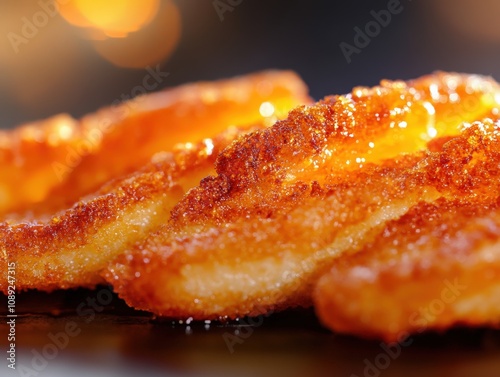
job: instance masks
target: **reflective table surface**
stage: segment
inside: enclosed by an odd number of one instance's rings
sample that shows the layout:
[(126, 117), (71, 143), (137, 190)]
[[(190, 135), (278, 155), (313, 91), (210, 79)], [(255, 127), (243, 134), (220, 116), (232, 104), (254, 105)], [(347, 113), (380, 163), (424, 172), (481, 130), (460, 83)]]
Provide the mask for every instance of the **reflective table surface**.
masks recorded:
[(78, 376), (120, 377), (139, 376), (323, 376), (375, 377), (380, 376), (500, 376), (500, 330), (486, 329), (455, 329), (443, 334), (429, 333), (412, 337), (409, 345), (401, 346), (332, 333), (321, 326), (312, 310), (292, 310), (267, 316), (224, 323), (215, 322), (173, 321), (130, 309), (105, 286), (95, 290), (60, 291), (49, 294), (33, 292), (18, 294), (16, 298), (15, 341), (15, 371), (8, 367), (9, 346), (8, 335), (10, 328), (6, 310), (2, 310), (1, 334), (2, 356), (0, 362), (0, 376), (37, 376), (41, 377)]

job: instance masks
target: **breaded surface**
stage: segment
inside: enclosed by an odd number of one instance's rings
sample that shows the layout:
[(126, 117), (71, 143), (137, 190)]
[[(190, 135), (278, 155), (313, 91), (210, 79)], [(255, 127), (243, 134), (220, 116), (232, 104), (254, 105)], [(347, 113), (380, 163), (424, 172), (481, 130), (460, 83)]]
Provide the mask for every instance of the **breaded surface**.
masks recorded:
[[(288, 71), (268, 71), (225, 80), (189, 84), (155, 93), (144, 95), (112, 107), (106, 108), (77, 120), (63, 114), (46, 120), (25, 125), (14, 130), (0, 132), (0, 215), (24, 211), (47, 212), (67, 208), (83, 196), (91, 193), (111, 179), (131, 173), (140, 168), (157, 152), (170, 151), (177, 143), (196, 142), (216, 135), (231, 126), (254, 125), (265, 120), (267, 124), (285, 116), (292, 107), (309, 102), (306, 87), (297, 75)], [(261, 114), (259, 106), (268, 101), (273, 110), (268, 119)], [(39, 202), (42, 208), (33, 207)]]
[[(16, 261), (16, 287), (20, 290), (31, 288), (48, 291), (58, 288), (66, 288), (82, 286), (90, 287), (103, 282), (98, 273), (128, 247), (142, 240), (153, 230), (157, 228), (168, 219), (170, 211), (188, 189), (196, 185), (201, 178), (212, 172), (215, 156), (226, 146), (245, 131), (233, 129), (223, 133), (207, 142), (194, 143), (188, 148), (180, 146), (172, 152), (158, 155), (146, 166), (133, 174), (112, 181), (91, 195), (83, 198), (72, 207), (48, 217), (44, 220), (0, 223), (0, 250), (3, 256), (0, 260), (0, 270), (6, 275), (6, 261)], [(7, 291), (7, 278), (0, 281), (0, 290)]]
[[(63, 182), (49, 189), (64, 195), (74, 183), (84, 195), (72, 206), (53, 214), (51, 197), (29, 215), (16, 211), (0, 224), (0, 269), (6, 273), (6, 262), (16, 260), (16, 288), (48, 290), (108, 283), (131, 306), (163, 316), (204, 320), (257, 315), (291, 307), (316, 305), (320, 319), (332, 330), (392, 340), (427, 329), (444, 329), (455, 324), (495, 324), (500, 302), (499, 274), (500, 192), (499, 86), (492, 79), (471, 75), (438, 73), (410, 81), (384, 81), (375, 88), (355, 88), (349, 95), (328, 97), (314, 104), (297, 107), (270, 128), (268, 119), (260, 114), (254, 128), (226, 128), (236, 120), (245, 125), (256, 109), (246, 103), (262, 104), (262, 84), (252, 76), (244, 80), (250, 98), (236, 100), (246, 105), (224, 110), (232, 85), (220, 84), (221, 97), (204, 94), (203, 117), (211, 126), (155, 141), (157, 131), (146, 131), (146, 147), (129, 156), (117, 155), (119, 136), (98, 152), (118, 164), (116, 169), (105, 163), (101, 174), (99, 159), (85, 158)], [(293, 83), (276, 84), (286, 92), (273, 98), (291, 105), (304, 98)], [(150, 162), (130, 175), (121, 175), (134, 167), (147, 155)], [(102, 178), (106, 183), (94, 192), (88, 189)], [(226, 130), (211, 139), (204, 132)], [(194, 139), (173, 147), (184, 136)], [(150, 156), (158, 147), (167, 152)], [(264, 104), (264, 114), (275, 105)], [(128, 147), (135, 144), (122, 135)], [(194, 118), (185, 115), (182, 125)], [(184, 99), (188, 110), (194, 103)], [(77, 183), (89, 178), (89, 185)]]
[(466, 203), (459, 200), (447, 200), (443, 198), (433, 203), (420, 203), (411, 208), (408, 213), (399, 219), (389, 222), (372, 243), (365, 246), (359, 254), (339, 261), (331, 271), (321, 278), (315, 292), (315, 306), (319, 317), (325, 325), (335, 331), (391, 341), (404, 340), (408, 335), (429, 330), (444, 330), (456, 325), (479, 326), (498, 326), (500, 301), (500, 213), (498, 202), (482, 201)]
[(335, 331), (351, 333), (366, 337), (383, 338), (390, 341), (400, 340), (411, 334), (431, 329), (436, 330), (446, 329), (454, 325), (498, 325), (500, 301), (500, 138), (500, 124), (488, 120), (482, 123), (476, 123), (466, 129), (463, 137), (453, 139), (444, 145), (444, 150), (451, 152), (434, 159), (434, 164), (425, 163), (430, 172), (422, 180), (422, 184), (429, 180), (439, 182), (441, 196), (436, 201), (416, 203), (403, 217), (387, 222), (372, 242), (368, 242), (354, 255), (337, 260), (332, 269), (320, 279), (315, 292), (316, 310), (323, 323)]
[[(351, 95), (330, 98), (317, 104), (294, 109), (286, 120), (277, 122), (273, 127), (244, 136), (221, 153), (216, 162), (217, 176), (206, 178), (174, 207), (170, 222), (119, 258), (104, 276), (131, 306), (168, 316), (204, 319), (250, 315), (295, 306), (310, 304), (312, 289), (319, 276), (338, 258), (356, 251), (372, 238), (386, 222), (400, 217), (421, 200), (432, 201), (455, 191), (457, 182), (468, 182), (468, 172), (455, 156), (468, 141), (470, 130), (461, 136), (460, 123), (474, 115), (495, 112), (493, 99), (498, 87), (489, 80), (468, 76), (439, 74), (407, 83), (395, 82), (371, 89), (355, 89)], [(447, 158), (457, 165), (453, 177), (444, 169), (436, 176), (436, 171)], [(482, 104), (473, 113), (463, 110), (463, 102), (471, 98)], [(453, 135), (457, 136), (456, 148), (442, 147)], [(425, 107), (427, 112), (415, 117), (409, 108)], [(426, 149), (426, 144), (437, 135), (442, 137), (431, 142), (432, 153)], [(441, 93), (434, 107), (432, 93)]]
[[(270, 71), (217, 82), (190, 84), (140, 98), (113, 108), (104, 109), (71, 125), (58, 123), (57, 119), (43, 122), (37, 127), (28, 126), (0, 134), (4, 141), (0, 146), (0, 176), (5, 175), (14, 178), (0, 182), (0, 209), (19, 207), (17, 211), (11, 211), (0, 220), (0, 269), (6, 275), (6, 262), (17, 261), (16, 277), (18, 290), (33, 288), (41, 290), (94, 285), (103, 281), (98, 272), (128, 247), (143, 240), (146, 236), (168, 220), (170, 211), (188, 189), (197, 185), (202, 178), (214, 172), (214, 162), (218, 153), (235, 139), (247, 132), (268, 126), (295, 105), (309, 102), (305, 85), (294, 73), (285, 71)], [(108, 122), (108, 131), (96, 143), (95, 150), (81, 158), (61, 182), (56, 182), (52, 164), (63, 162), (63, 154), (75, 143), (87, 140), (95, 129), (102, 126), (103, 122)], [(32, 203), (33, 197), (23, 196), (24, 187), (34, 192), (53, 192), (40, 203)], [(0, 289), (6, 291), (7, 278), (0, 281)], [(267, 111), (263, 114), (260, 107), (267, 102)], [(6, 201), (2, 203), (2, 194), (8, 191)], [(31, 181), (35, 177), (41, 178), (38, 182)], [(130, 168), (135, 172), (125, 174)]]

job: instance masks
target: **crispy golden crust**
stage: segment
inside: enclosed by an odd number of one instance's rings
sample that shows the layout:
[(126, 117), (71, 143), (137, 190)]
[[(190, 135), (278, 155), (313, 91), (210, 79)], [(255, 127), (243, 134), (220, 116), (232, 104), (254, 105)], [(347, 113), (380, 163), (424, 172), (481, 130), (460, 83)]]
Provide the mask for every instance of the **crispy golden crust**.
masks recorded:
[[(261, 128), (240, 138), (241, 131), (226, 131), (213, 140), (183, 145), (173, 152), (154, 157), (150, 164), (130, 176), (112, 181), (71, 208), (37, 223), (11, 221), (0, 225), (0, 269), (7, 271), (5, 263), (16, 260), (18, 289), (35, 288), (46, 290), (108, 282), (131, 306), (165, 316), (197, 319), (232, 318), (311, 304), (314, 298), (322, 322), (336, 330), (390, 339), (426, 328), (445, 328), (457, 322), (474, 324), (494, 322), (500, 289), (494, 284), (500, 273), (498, 265), (500, 162), (498, 111), (499, 86), (492, 80), (476, 76), (439, 73), (405, 83), (384, 81), (378, 88), (355, 88), (350, 95), (330, 97), (314, 105), (300, 107), (270, 128)], [(433, 305), (433, 300), (446, 289), (458, 292), (455, 297), (439, 296), (449, 304), (434, 318), (411, 317), (423, 305)], [(94, 161), (82, 175), (98, 172)], [(408, 294), (415, 295), (415, 303), (404, 301)], [(481, 308), (477, 303), (485, 297), (490, 302)], [(482, 121), (462, 124), (485, 117)]]
[(456, 324), (477, 325), (499, 325), (500, 288), (499, 283), (500, 273), (500, 124), (489, 121), (477, 123), (466, 129), (464, 136), (450, 141), (442, 147), (450, 153), (435, 158), (433, 163), (425, 163), (427, 172), (422, 178), (422, 182), (438, 182), (440, 191), (453, 189), (432, 203), (420, 202), (413, 206), (404, 216), (388, 222), (375, 238), (354, 255), (339, 259), (329, 273), (321, 278), (315, 292), (315, 304), (318, 315), (325, 325), (336, 331), (356, 334), (361, 336), (383, 338), (389, 341), (401, 340), (410, 334), (431, 329), (445, 329)]
[(312, 106), (305, 106), (292, 110), (287, 119), (276, 123), (272, 128), (250, 134), (236, 144), (222, 152), (216, 163), (217, 176), (205, 179), (200, 186), (189, 192), (187, 197), (173, 210), (172, 221), (175, 226), (199, 224), (210, 226), (212, 221), (223, 223), (235, 217), (250, 216), (279, 211), (282, 198), (293, 195), (295, 184), (316, 181), (321, 184), (326, 179), (362, 168), (368, 164), (425, 149), (429, 141), (436, 137), (443, 137), (458, 134), (460, 123), (478, 119), (497, 111), (495, 97), (500, 91), (498, 85), (492, 80), (476, 76), (440, 73), (405, 83), (384, 81), (378, 88), (355, 88), (350, 95), (330, 97)]
[[(374, 236), (387, 221), (398, 218), (422, 199), (431, 202), (445, 195), (467, 195), (472, 197), (483, 192), (489, 181), (471, 181), (462, 152), (470, 158), (476, 152), (471, 150), (479, 124), (460, 137), (459, 122), (470, 117), (471, 113), (462, 109), (466, 98), (476, 98), (481, 105), (476, 114), (492, 114), (497, 86), (489, 80), (466, 76), (438, 74), (406, 84), (398, 82), (371, 89), (355, 89), (350, 96), (330, 98), (315, 105), (294, 109), (286, 120), (278, 122), (271, 128), (247, 135), (223, 151), (216, 162), (218, 176), (205, 178), (199, 186), (191, 190), (173, 209), (170, 223), (117, 259), (103, 276), (130, 305), (167, 316), (203, 319), (247, 315), (310, 303), (312, 289), (317, 279), (337, 257), (360, 248)], [(426, 131), (437, 128), (439, 136), (459, 135), (447, 144), (450, 136), (432, 143), (433, 152), (425, 151), (425, 144), (433, 136)], [(426, 107), (425, 121), (408, 110), (401, 110), (403, 105), (415, 108)], [(435, 107), (430, 93), (448, 93)], [(412, 154), (397, 157), (403, 148)], [(492, 128), (491, 121), (486, 121), (483, 127)], [(441, 106), (441, 101), (447, 101), (447, 106)]]
[[(80, 286), (92, 286), (102, 281), (98, 273), (115, 257), (128, 247), (144, 238), (167, 219), (172, 208), (189, 188), (196, 185), (200, 179), (213, 171), (213, 165), (216, 155), (233, 140), (248, 130), (241, 130), (234, 128), (223, 133), (215, 138), (188, 147), (180, 146), (170, 153), (165, 152), (153, 158), (152, 162), (133, 174), (110, 182), (91, 195), (82, 199), (71, 208), (51, 216), (44, 220), (0, 223), (0, 261), (0, 268), (5, 274), (7, 261), (17, 262), (16, 275), (17, 289), (35, 288), (41, 290), (48, 290)], [(6, 278), (0, 282), (0, 289), (6, 291)]]
[(338, 261), (331, 271), (320, 279), (315, 292), (315, 306), (319, 317), (325, 325), (335, 331), (349, 333), (364, 337), (382, 338), (388, 341), (403, 341), (408, 335), (429, 330), (443, 330), (455, 325), (482, 326), (488, 325), (499, 326), (500, 288), (500, 209), (498, 203), (489, 199), (465, 203), (461, 200), (447, 200), (443, 198), (433, 203), (418, 203), (404, 216), (387, 224), (374, 241), (366, 245), (357, 255)]
[[(98, 273), (117, 255), (134, 243), (140, 241), (168, 219), (170, 210), (188, 189), (197, 185), (200, 179), (212, 173), (216, 155), (227, 145), (245, 132), (264, 127), (298, 103), (308, 102), (305, 87), (298, 77), (290, 72), (275, 72), (271, 71), (219, 82), (192, 84), (125, 103), (116, 109), (106, 109), (85, 118), (70, 129), (71, 138), (61, 138), (60, 134), (65, 125), (52, 126), (50, 121), (43, 122), (39, 128), (26, 127), (1, 135), (6, 136), (4, 148), (0, 156), (9, 162), (9, 156), (19, 153), (20, 166), (1, 165), (0, 176), (14, 169), (26, 177), (39, 176), (41, 186), (53, 184), (53, 173), (47, 173), (47, 169), (58, 155), (48, 154), (45, 159), (31, 155), (38, 149), (57, 151), (67, 150), (74, 142), (82, 141), (105, 121), (111, 120), (108, 131), (97, 143), (91, 154), (84, 155), (65, 180), (52, 187), (52, 196), (41, 203), (26, 207), (26, 211), (10, 212), (0, 223), (0, 267), (11, 261), (17, 261), (17, 288), (46, 290), (79, 286), (92, 286), (102, 281)], [(152, 162), (134, 173), (120, 178), (123, 172), (142, 165), (145, 158), (152, 158)], [(264, 100), (274, 107), (273, 113), (259, 114), (260, 106)], [(4, 182), (14, 194), (16, 179)], [(27, 205), (32, 199), (23, 197), (21, 187), (18, 199)], [(235, 127), (257, 119), (258, 125)], [(225, 129), (214, 137), (209, 139), (210, 133)], [(0, 288), (5, 291), (7, 279), (3, 279)], [(172, 128), (178, 128), (175, 133), (164, 132)], [(88, 189), (97, 185), (102, 187), (93, 191)], [(154, 154), (157, 150), (174, 151)], [(116, 178), (102, 186), (110, 177)], [(185, 144), (178, 143), (188, 137)], [(123, 110), (129, 114), (119, 114)], [(37, 135), (36, 143), (33, 134)]]
[(198, 142), (204, 138), (216, 135), (232, 125), (249, 125), (262, 122), (264, 118), (259, 112), (262, 102), (270, 102), (275, 110), (267, 122), (283, 117), (292, 107), (309, 102), (305, 85), (294, 73), (285, 71), (269, 71), (227, 80), (190, 84), (156, 93), (145, 95), (119, 105), (101, 110), (78, 121), (66, 115), (61, 115), (39, 122), (25, 125), (15, 130), (0, 132), (0, 215), (10, 212), (33, 211), (33, 204), (42, 203), (42, 211), (49, 206), (51, 210), (66, 208), (82, 196), (90, 193), (112, 178), (132, 172), (143, 166), (155, 152), (171, 150), (175, 144), (183, 142)]

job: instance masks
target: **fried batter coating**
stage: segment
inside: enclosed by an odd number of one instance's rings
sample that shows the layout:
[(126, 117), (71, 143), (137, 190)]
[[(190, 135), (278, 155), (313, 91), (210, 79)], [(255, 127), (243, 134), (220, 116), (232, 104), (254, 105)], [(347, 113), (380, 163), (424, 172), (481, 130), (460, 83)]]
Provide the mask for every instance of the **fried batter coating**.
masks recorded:
[[(71, 208), (54, 215), (43, 221), (12, 223), (0, 223), (0, 261), (0, 271), (6, 275), (8, 261), (16, 261), (16, 287), (20, 290), (31, 288), (47, 291), (59, 288), (90, 287), (102, 282), (99, 272), (118, 255), (131, 245), (146, 238), (149, 233), (157, 228), (168, 219), (170, 211), (188, 189), (198, 184), (199, 180), (212, 172), (215, 158), (220, 151), (236, 138), (249, 130), (233, 128), (222, 133), (218, 136), (196, 144), (180, 145), (171, 153), (164, 152), (155, 156), (149, 164), (131, 175), (111, 181), (91, 195), (83, 198)], [(7, 291), (7, 278), (0, 280), (0, 290)]]
[[(117, 255), (129, 246), (144, 239), (149, 233), (167, 221), (171, 209), (188, 189), (197, 185), (202, 178), (213, 173), (215, 157), (228, 144), (245, 133), (266, 126), (298, 103), (308, 102), (305, 86), (293, 72), (269, 72), (212, 83), (191, 84), (161, 93), (146, 96), (133, 107), (126, 103), (119, 108), (134, 112), (123, 119), (117, 117), (110, 132), (101, 140), (97, 151), (85, 156), (66, 181), (55, 187), (52, 195), (62, 201), (50, 198), (39, 204), (29, 206), (29, 212), (9, 213), (0, 225), (0, 267), (10, 261), (17, 261), (16, 277), (18, 290), (33, 288), (44, 290), (82, 286), (91, 287), (103, 280), (98, 273)], [(72, 131), (86, 133), (92, 124), (96, 125), (112, 116), (113, 109), (106, 109), (94, 115), (88, 116)], [(59, 144), (51, 145), (50, 138), (55, 135), (47, 131), (51, 127), (45, 122), (39, 137), (46, 136), (47, 146), (61, 149), (68, 146), (68, 140), (60, 139)], [(142, 164), (147, 155), (150, 160), (153, 155), (151, 163), (126, 177), (119, 177), (128, 169)], [(271, 100), (267, 106), (275, 108), (273, 114), (260, 114), (259, 107), (264, 99)], [(116, 174), (118, 178), (89, 193), (88, 188)], [(236, 124), (257, 119), (257, 125), (236, 128)], [(79, 179), (84, 176), (90, 182), (81, 184), (72, 180), (72, 174)], [(125, 156), (116, 151), (134, 147), (133, 152)], [(165, 127), (177, 127), (180, 131), (170, 134), (165, 132)], [(215, 137), (209, 138), (211, 132), (226, 128)], [(74, 204), (74, 197), (79, 193), (87, 193)], [(26, 166), (34, 156), (29, 155), (23, 167), (29, 171)], [(3, 279), (0, 289), (5, 291), (7, 279)], [(26, 128), (11, 132), (25, 135)], [(167, 152), (152, 153), (164, 147)], [(184, 138), (190, 138), (185, 144), (179, 143)]]
[(287, 119), (278, 122), (271, 128), (247, 135), (236, 144), (222, 152), (216, 163), (217, 177), (209, 177), (201, 182), (200, 186), (190, 191), (185, 199), (175, 207), (172, 215), (174, 226), (179, 229), (185, 225), (190, 232), (196, 223), (202, 228), (222, 224), (235, 218), (247, 216), (270, 216), (282, 207), (282, 199), (294, 195), (296, 185), (315, 181), (322, 184), (325, 179), (335, 176), (341, 177), (347, 172), (361, 169), (370, 163), (376, 163), (403, 154), (407, 154), (426, 149), (428, 142), (437, 137), (457, 135), (462, 122), (474, 121), (492, 113), (498, 113), (500, 87), (493, 80), (477, 76), (442, 73), (436, 73), (407, 83), (382, 81), (381, 86), (372, 88), (355, 88), (350, 95), (329, 97), (315, 105), (305, 106), (292, 110)]
[(430, 330), (442, 331), (456, 325), (499, 327), (500, 289), (500, 213), (499, 202), (491, 199), (466, 202), (442, 198), (433, 203), (420, 203), (411, 208), (407, 214), (396, 220), (388, 222), (378, 236), (358, 253), (345, 259), (340, 258), (331, 271), (321, 278), (315, 291), (315, 305), (318, 316), (325, 325), (334, 331), (354, 334), (362, 337), (381, 338), (387, 341), (404, 341), (409, 335)]
[[(404, 340), (408, 335), (428, 330), (443, 330), (455, 325), (499, 325), (500, 290), (500, 124), (489, 120), (482, 123), (476, 123), (465, 131), (464, 137), (445, 144), (443, 148), (454, 151), (449, 156), (437, 158), (425, 168), (436, 172), (423, 180), (440, 180), (442, 187), (456, 189), (431, 203), (421, 202), (412, 207), (403, 217), (387, 222), (381, 231), (356, 254), (338, 260), (330, 271), (321, 278), (315, 291), (314, 300), (318, 316), (325, 325), (334, 330), (366, 337), (382, 338), (388, 341)], [(458, 173), (457, 168), (465, 173)]]
[[(233, 318), (312, 304), (313, 294), (322, 320), (335, 330), (355, 332), (393, 340), (402, 331), (420, 331), (422, 321), (408, 324), (403, 320), (418, 307), (403, 301), (404, 292), (415, 293), (417, 305), (429, 304), (443, 281), (458, 276), (473, 290), (461, 294), (442, 315), (425, 324), (432, 328), (444, 328), (457, 322), (478, 323), (491, 322), (498, 299), (495, 293), (497, 223), (500, 183), (499, 125), (489, 118), (498, 118), (500, 89), (493, 80), (477, 76), (439, 73), (408, 82), (384, 82), (376, 88), (355, 88), (350, 95), (328, 97), (319, 103), (294, 109), (285, 120), (245, 135), (243, 130), (228, 130), (212, 140), (184, 144), (173, 152), (155, 156), (152, 162), (130, 176), (113, 180), (65, 211), (36, 221), (4, 222), (0, 226), (0, 268), (5, 274), (7, 261), (16, 260), (18, 289), (36, 288), (44, 290), (109, 283), (130, 306), (168, 317), (203, 319)], [(96, 160), (85, 165), (86, 157), (54, 192), (87, 175), (99, 173)], [(118, 173), (109, 167), (106, 180), (133, 167), (135, 162), (125, 162)], [(476, 306), (481, 297), (491, 299), (483, 313)], [(377, 324), (383, 308), (395, 311)], [(119, 150), (117, 144), (109, 143), (110, 153)], [(385, 291), (394, 292), (394, 298), (385, 298)], [(234, 122), (229, 117), (220, 127)], [(486, 117), (482, 122), (466, 123)], [(487, 277), (477, 279), (484, 270)], [(223, 118), (215, 116), (214, 124)]]
[[(438, 74), (405, 84), (401, 82), (387, 83), (372, 89), (355, 89), (351, 95), (329, 98), (315, 105), (302, 107), (292, 111), (287, 119), (276, 123), (273, 127), (244, 136), (221, 153), (216, 164), (218, 176), (205, 178), (199, 186), (189, 191), (174, 209), (169, 223), (117, 259), (103, 276), (129, 305), (165, 316), (204, 319), (253, 315), (294, 306), (310, 305), (314, 284), (339, 256), (354, 252), (372, 239), (387, 221), (399, 218), (421, 200), (431, 202), (462, 189), (459, 183), (469, 184), (468, 166), (454, 158), (472, 138), (469, 130), (461, 137), (459, 124), (470, 117), (497, 111), (494, 96), (499, 88), (493, 82), (478, 77)], [(436, 171), (447, 158), (457, 165), (453, 177), (444, 169)], [(474, 112), (463, 110), (465, 101), (473, 97), (481, 104)], [(485, 190), (485, 182), (470, 187), (471, 198)], [(424, 150), (426, 143), (435, 135), (444, 137), (432, 143), (433, 152)], [(457, 138), (453, 147), (442, 147), (453, 134)], [(411, 108), (426, 108), (425, 112), (415, 115)], [(440, 93), (439, 103), (432, 102), (435, 92)]]
[[(240, 126), (273, 121), (286, 115), (289, 110), (297, 105), (309, 102), (305, 85), (294, 73), (286, 71), (269, 71), (226, 80), (190, 84), (156, 93), (145, 95), (87, 116), (78, 121), (67, 115), (61, 115), (39, 122), (28, 124), (12, 131), (0, 131), (0, 214), (32, 210), (33, 204), (41, 203), (52, 210), (66, 208), (81, 197), (94, 191), (111, 179), (135, 171), (144, 165), (154, 153), (171, 150), (176, 143), (199, 142), (204, 138), (216, 135), (232, 125)], [(268, 102), (273, 114), (261, 114), (261, 105)]]

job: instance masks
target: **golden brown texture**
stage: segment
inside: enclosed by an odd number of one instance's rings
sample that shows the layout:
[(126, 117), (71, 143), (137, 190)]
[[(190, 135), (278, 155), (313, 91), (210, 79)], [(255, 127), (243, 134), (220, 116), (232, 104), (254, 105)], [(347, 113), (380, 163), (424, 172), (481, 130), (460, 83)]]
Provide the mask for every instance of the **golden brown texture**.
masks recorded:
[[(135, 171), (145, 164), (155, 152), (170, 151), (175, 144), (185, 142), (199, 142), (204, 138), (216, 135), (232, 125), (240, 126), (260, 123), (265, 118), (267, 123), (285, 115), (294, 106), (309, 102), (305, 85), (294, 73), (286, 71), (269, 71), (227, 80), (189, 84), (153, 94), (148, 94), (75, 120), (67, 115), (60, 115), (46, 120), (25, 125), (12, 131), (0, 131), (0, 215), (11, 212), (33, 211), (33, 204), (42, 203), (41, 208), (63, 209), (84, 195), (90, 193), (112, 178)], [(264, 117), (260, 112), (262, 104), (268, 102), (272, 110)]]
[[(314, 298), (323, 322), (333, 329), (394, 340), (403, 331), (418, 331), (423, 328), (445, 328), (457, 322), (492, 323), (498, 298), (494, 281), (498, 275), (496, 248), (500, 167), (498, 112), (499, 88), (493, 80), (477, 76), (439, 73), (405, 83), (385, 81), (375, 88), (355, 88), (350, 95), (329, 97), (315, 104), (294, 109), (285, 120), (240, 137), (242, 131), (228, 131), (208, 142), (183, 144), (174, 152), (155, 156), (150, 164), (128, 177), (116, 179), (67, 210), (38, 223), (5, 223), (0, 226), (0, 248), (6, 259), (18, 260), (20, 289), (33, 287), (46, 290), (107, 282), (133, 307), (169, 317), (207, 319), (255, 315), (285, 308), (312, 305), (312, 293), (320, 279)], [(423, 326), (420, 317), (408, 326), (406, 320), (421, 305), (430, 304), (450, 283), (459, 293), (450, 306)], [(404, 302), (404, 294), (415, 294), (416, 304)], [(481, 298), (490, 300), (483, 311), (476, 309)], [(454, 277), (458, 275), (471, 290), (466, 292)], [(392, 314), (375, 323), (388, 310)]]
[[(460, 136), (460, 123), (485, 114), (497, 113), (495, 97), (499, 89), (493, 81), (475, 76), (465, 76), (440, 73), (410, 82), (383, 82), (382, 86), (371, 89), (355, 89), (350, 95), (332, 97), (313, 105), (294, 109), (286, 120), (277, 122), (273, 127), (244, 136), (221, 153), (216, 162), (217, 176), (204, 179), (199, 186), (189, 191), (173, 210), (170, 222), (119, 258), (104, 276), (131, 306), (167, 316), (202, 319), (251, 315), (298, 305), (310, 305), (313, 284), (338, 256), (356, 251), (377, 234), (386, 222), (400, 217), (421, 200), (432, 202), (445, 195), (454, 195), (470, 183), (468, 169), (456, 155), (473, 137), (470, 130)], [(483, 180), (470, 187), (470, 198), (483, 192), (488, 184)], [(447, 158), (456, 164), (453, 176), (446, 169), (436, 170)], [(444, 138), (432, 142), (433, 152), (425, 152), (426, 143), (437, 135)], [(458, 134), (453, 147), (443, 147), (444, 140), (448, 140)], [(463, 109), (467, 101), (477, 103), (475, 109)]]
[(428, 172), (420, 177), (421, 185), (432, 184), (440, 191), (440, 198), (430, 203), (422, 198), (404, 215), (385, 224), (382, 230), (357, 253), (337, 260), (331, 270), (321, 278), (315, 292), (315, 305), (320, 319), (333, 330), (389, 340), (403, 340), (410, 334), (431, 329), (446, 329), (454, 325), (498, 325), (500, 318), (498, 311), (500, 301), (500, 123), (489, 119), (465, 127), (463, 136), (454, 138), (443, 145), (443, 152), (431, 154), (418, 165)]
[(354, 334), (364, 337), (382, 338), (388, 341), (405, 341), (408, 335), (430, 330), (444, 330), (456, 325), (479, 326), (499, 326), (500, 317), (498, 309), (500, 305), (500, 211), (498, 202), (490, 199), (467, 202), (442, 198), (434, 203), (419, 203), (401, 218), (389, 222), (375, 239), (354, 256), (339, 260), (329, 273), (321, 278), (315, 291), (315, 304), (318, 315), (325, 325), (335, 331)]
[[(224, 222), (233, 218), (279, 211), (282, 198), (293, 195), (297, 184), (316, 181), (320, 184), (327, 178), (340, 177), (347, 172), (361, 169), (368, 164), (425, 149), (429, 141), (435, 138), (458, 134), (460, 123), (480, 119), (485, 115), (498, 112), (495, 96), (500, 92), (498, 85), (492, 80), (478, 76), (438, 73), (405, 83), (383, 81), (381, 86), (372, 88), (355, 88), (351, 94), (344, 96), (333, 96), (310, 106), (305, 106), (292, 110), (287, 119), (276, 123), (273, 127), (247, 135), (236, 144), (222, 152), (216, 163), (217, 176), (205, 179), (198, 187), (189, 192), (187, 196), (174, 210), (172, 217), (175, 226), (201, 224), (208, 227), (214, 222)], [(206, 206), (211, 206), (211, 211), (206, 211)]]
[[(91, 195), (83, 198), (71, 208), (55, 214), (44, 220), (0, 223), (0, 250), (4, 256), (0, 261), (0, 267), (5, 274), (7, 261), (16, 261), (16, 285), (19, 290), (34, 288), (41, 290), (48, 290), (81, 286), (92, 286), (103, 281), (98, 273), (118, 255), (131, 245), (143, 239), (153, 230), (168, 219), (169, 212), (187, 190), (197, 184), (200, 179), (213, 171), (213, 165), (216, 155), (233, 140), (246, 131), (234, 128), (223, 133), (214, 138), (195, 144), (179, 146), (172, 152), (159, 154), (148, 164), (137, 172), (119, 179), (113, 180)], [(0, 289), (6, 290), (6, 278), (0, 284)]]
[[(0, 267), (5, 275), (8, 261), (17, 261), (16, 277), (18, 289), (36, 288), (42, 290), (80, 286), (92, 286), (102, 281), (98, 273), (117, 255), (129, 246), (143, 239), (153, 230), (168, 219), (170, 210), (188, 189), (197, 185), (200, 179), (212, 173), (215, 158), (222, 149), (245, 132), (266, 126), (297, 103), (308, 102), (305, 86), (293, 72), (269, 72), (213, 83), (192, 84), (161, 93), (146, 96), (136, 104), (124, 103), (120, 108), (132, 112), (125, 118), (116, 118), (108, 134), (104, 136), (93, 153), (85, 156), (73, 172), (83, 183), (75, 182), (71, 177), (54, 187), (52, 196), (41, 203), (27, 207), (27, 211), (11, 212), (0, 223)], [(110, 119), (114, 110), (107, 109), (85, 118), (71, 132), (80, 133), (73, 139), (57, 138), (60, 128), (51, 129), (50, 122), (41, 125), (41, 129), (22, 128), (11, 133), (7, 142), (12, 148), (9, 153), (25, 153), (21, 171), (28, 182), (32, 175), (32, 168), (44, 174), (40, 185), (49, 184), (53, 177), (47, 170), (54, 156), (50, 154), (37, 160), (33, 154), (39, 149), (50, 148), (61, 151), (70, 147), (72, 142), (82, 141), (91, 124), (99, 124)], [(135, 172), (122, 177), (122, 173), (130, 168), (142, 165), (147, 154), (152, 162)], [(32, 145), (28, 142), (30, 131), (47, 138)], [(87, 190), (110, 176), (117, 177), (94, 191)], [(16, 179), (4, 183), (5, 188), (9, 183), (14, 194)], [(7, 165), (0, 168), (0, 174), (6, 174), (11, 167)], [(29, 203), (31, 199), (22, 197), (22, 188), (17, 199)], [(13, 146), (18, 142), (26, 148), (17, 151)], [(211, 133), (223, 128), (222, 132), (210, 139)], [(7, 279), (3, 279), (0, 288), (5, 291)], [(191, 138), (185, 143), (178, 143), (186, 137)], [(268, 107), (262, 112), (262, 100)], [(170, 135), (170, 127), (179, 129)], [(258, 121), (253, 125), (246, 125), (250, 121)], [(74, 199), (78, 194), (80, 199), (75, 203)], [(165, 151), (153, 153), (164, 147)]]

